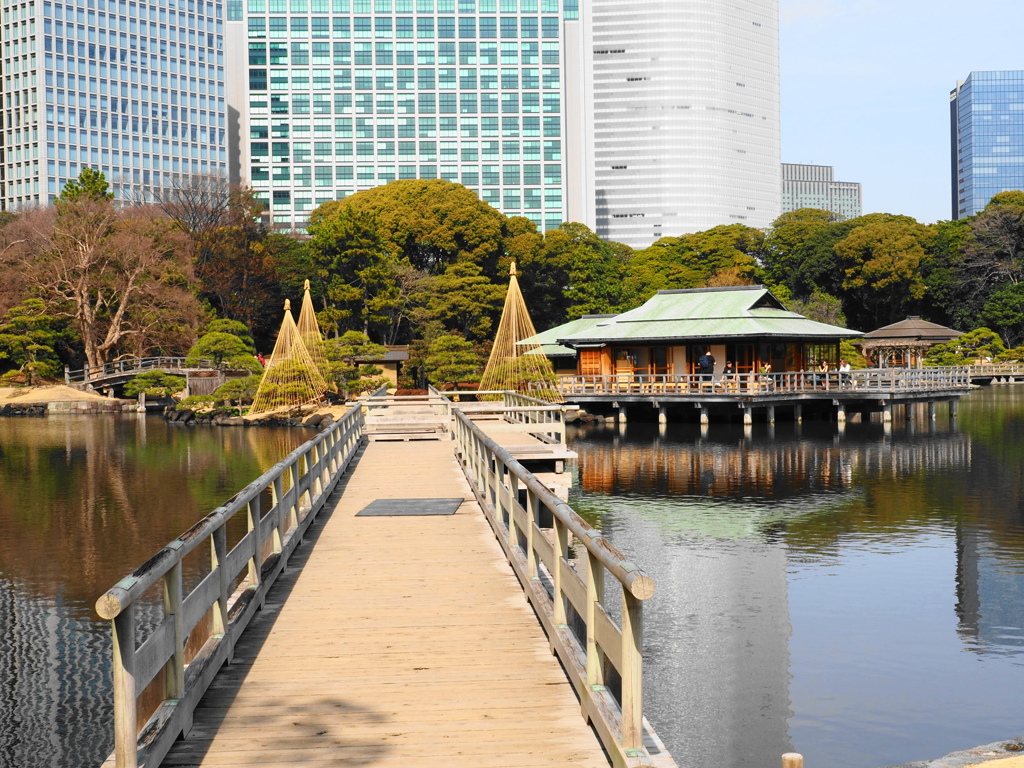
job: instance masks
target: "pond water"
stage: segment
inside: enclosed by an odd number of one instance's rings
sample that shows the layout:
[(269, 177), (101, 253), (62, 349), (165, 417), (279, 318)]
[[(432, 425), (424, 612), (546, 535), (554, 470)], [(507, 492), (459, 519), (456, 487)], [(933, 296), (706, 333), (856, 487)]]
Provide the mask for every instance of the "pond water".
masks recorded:
[(160, 548), (312, 436), (304, 429), (176, 427), (158, 417), (106, 415), (0, 419), (0, 524), (6, 534), (0, 538), (0, 766), (92, 768), (105, 760), (113, 745), (109, 622), (100, 620), (93, 610), (95, 599)]
[[(954, 426), (941, 410), (937, 423), (851, 424), (842, 432), (824, 423), (756, 425), (748, 435), (741, 426), (643, 425), (584, 428), (572, 440), (580, 456), (572, 502), (657, 580), (658, 592), (645, 608), (647, 713), (681, 766), (714, 764), (738, 768), (774, 766), (784, 751), (800, 751), (811, 767), (864, 768), (929, 757), (1022, 734), (1019, 707), (1024, 665), (1024, 386), (979, 390), (963, 400)], [(304, 430), (183, 428), (135, 415), (0, 420), (0, 634), (0, 766), (97, 766), (111, 750), (110, 630), (92, 611), (97, 597), (154, 552), (310, 436)]]
[(850, 424), (842, 431), (828, 423), (741, 426), (629, 425), (579, 429), (571, 445), (580, 455), (571, 503), (656, 579), (659, 591), (645, 607), (645, 711), (679, 764), (751, 768), (776, 765), (782, 752), (800, 751), (811, 767), (868, 768), (930, 757), (1021, 735), (1020, 700), (1024, 669), (1024, 387), (992, 387), (964, 397), (952, 425), (940, 406), (938, 421)]

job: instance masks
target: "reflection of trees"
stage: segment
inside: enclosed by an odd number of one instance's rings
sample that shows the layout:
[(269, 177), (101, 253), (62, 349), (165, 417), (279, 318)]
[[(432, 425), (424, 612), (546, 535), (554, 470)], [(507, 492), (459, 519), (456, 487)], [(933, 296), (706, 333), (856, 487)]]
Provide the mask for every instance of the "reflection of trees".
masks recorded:
[(44, 598), (62, 591), (71, 603), (90, 613), (94, 599), (157, 550), (257, 476), (309, 436), (302, 431), (259, 428), (265, 455), (253, 456), (246, 429), (176, 428), (160, 420), (110, 417), (50, 417), (44, 420), (0, 419), (0, 523), (7, 533), (5, 546), (0, 546), (0, 573)]

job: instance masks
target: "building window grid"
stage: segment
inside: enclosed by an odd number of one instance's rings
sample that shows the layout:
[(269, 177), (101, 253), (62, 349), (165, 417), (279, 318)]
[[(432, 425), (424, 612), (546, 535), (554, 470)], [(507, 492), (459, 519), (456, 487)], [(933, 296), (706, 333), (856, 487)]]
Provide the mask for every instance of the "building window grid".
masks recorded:
[[(146, 37), (157, 34), (157, 5), (140, 4), (142, 19), (127, 21), (115, 14), (115, 3), (109, 3), (110, 29), (127, 27), (131, 33), (105, 39), (106, 30), (90, 25), (88, 35), (83, 24), (71, 28), (70, 15), (84, 16), (84, 9), (47, 2), (41, 5), (44, 32), (47, 25), (53, 30), (55, 19), (67, 16), (66, 42), (45, 34), (41, 63), (34, 52), (28, 57), (31, 39), (5, 40), (5, 52), (20, 52), (32, 66), (31, 79), (26, 72), (24, 83), (33, 83), (39, 70), (47, 82), (63, 77), (67, 68), (66, 89), (49, 89), (25, 99), (24, 115), (5, 110), (5, 124), (34, 121), (36, 135), (42, 122), (47, 138), (46, 188), (50, 199), (86, 165), (98, 166), (116, 185), (119, 177), (128, 184), (158, 185), (167, 181), (166, 172), (221, 172), (225, 171), (222, 39), (222, 23), (212, 18), (220, 13), (220, 5), (199, 3), (199, 14), (182, 14), (181, 68), (182, 88), (190, 71), (192, 90), (169, 91), (180, 98), (182, 136), (177, 136), (187, 158), (184, 164), (171, 163), (167, 125), (174, 116), (161, 113), (157, 76), (161, 69), (166, 86), (167, 58), (161, 54), (168, 45), (166, 38)], [(216, 78), (217, 86), (196, 98), (196, 74)], [(156, 127), (163, 123), (164, 136), (151, 140), (147, 134), (140, 142), (137, 131), (150, 122)], [(120, 121), (107, 114), (114, 97), (126, 107)], [(139, 45), (135, 53), (120, 47), (129, 40)], [(19, 72), (8, 55), (4, 70)], [(29, 188), (38, 193), (40, 185), (37, 179)], [(105, 13), (106, 4), (99, 0), (100, 14)], [(184, 43), (187, 25), (190, 49)], [(126, 113), (130, 98), (133, 115)], [(33, 170), (38, 173), (41, 168), (37, 160)], [(117, 97), (117, 84), (124, 93)], [(167, 104), (165, 87), (162, 104)]]
[(1005, 71), (1001, 72), (973, 72), (955, 91), (954, 113), (957, 144), (955, 148), (955, 181), (952, 193), (955, 218), (972, 215), (982, 209), (995, 193), (1010, 189), (1018, 189), (1024, 186), (1024, 165), (1012, 159), (1024, 156), (1024, 71)]
[[(347, 181), (349, 189), (339, 190), (340, 194), (349, 192), (356, 187), (364, 188), (369, 181), (385, 181), (395, 178), (411, 178), (413, 168), (418, 169), (420, 178), (439, 177), (468, 182), (467, 186), (475, 188), (482, 198), (493, 204), (496, 196), (484, 182), (491, 177), (486, 170), (482, 171), (483, 165), (477, 166), (477, 160), (470, 160), (474, 165), (457, 167), (452, 164), (445, 166), (443, 157), (440, 173), (437, 169), (435, 156), (419, 154), (416, 165), (409, 164), (410, 155), (408, 145), (403, 153), (399, 146), (399, 156), (395, 156), (393, 143), (383, 145), (388, 149), (381, 155), (374, 153), (373, 158), (387, 157), (387, 164), (375, 163), (377, 179), (370, 179), (372, 171), (370, 166), (361, 166), (353, 180), (343, 165), (335, 165), (338, 172), (337, 182)], [(542, 160), (546, 169), (557, 168), (557, 173), (544, 172), (544, 182), (556, 185), (555, 189), (541, 187), (535, 190), (516, 186), (517, 195), (504, 195), (507, 187), (499, 185), (496, 191), (502, 200), (507, 198), (511, 204), (506, 212), (510, 214), (521, 214), (524, 206), (513, 204), (520, 200), (530, 200), (532, 204), (543, 197), (547, 207), (556, 209), (547, 219), (548, 225), (556, 218), (561, 219), (562, 197), (561, 181), (564, 177), (560, 148), (540, 144), (530, 151), (532, 155)], [(441, 67), (442, 62), (452, 64), (470, 62), (479, 55), (478, 61), (490, 61), (490, 53), (479, 54), (463, 44), (457, 56), (454, 47), (437, 45), (429, 55), (425, 54), (426, 49), (421, 46), (416, 52), (422, 60), (436, 62), (432, 69), (452, 70), (443, 74), (439, 71), (431, 72), (436, 76), (434, 87), (417, 92), (435, 97), (435, 107), (442, 104), (440, 90), (445, 89), (456, 89), (459, 95), (466, 93), (459, 86), (469, 84), (471, 76), (463, 65), (458, 72), (450, 67)], [(561, 92), (560, 72), (555, 69), (544, 73), (544, 88), (557, 89), (555, 94), (547, 93), (543, 102), (545, 113), (558, 113), (558, 116), (551, 115), (544, 120), (546, 138), (549, 144), (561, 144), (560, 112)], [(388, 72), (386, 84), (390, 91), (396, 84), (406, 83), (411, 89), (412, 74), (408, 72), (399, 72), (398, 62), (411, 63), (412, 49), (399, 50), (396, 45), (386, 52), (390, 59), (387, 63), (396, 62), (393, 70)], [(538, 47), (528, 49), (529, 62), (558, 63), (559, 51)], [(540, 90), (539, 76), (534, 71), (537, 67), (525, 67), (517, 72), (517, 79), (523, 81), (525, 85)], [(473, 154), (476, 148), (471, 141), (465, 141), (451, 152), (452, 157), (462, 157), (465, 163), (467, 158), (477, 156), (481, 162), (486, 156)], [(481, 134), (497, 134), (497, 130), (480, 127), (479, 117), (464, 119), (463, 131), (471, 136), (479, 130)], [(289, 83), (288, 96), (290, 101), (295, 94), (304, 94), (308, 91), (302, 78), (302, 88), (293, 88), (294, 83)], [(487, 75), (480, 71), (487, 68), (478, 65), (476, 70), (480, 75), (481, 89), (489, 85)], [(525, 156), (521, 151), (524, 147), (518, 146), (514, 154), (520, 158), (518, 162), (525, 164)], [(363, 63), (370, 64), (370, 50), (363, 48)], [(404, 159), (407, 163), (396, 167), (391, 164)], [(348, 155), (343, 153), (340, 159), (344, 162), (350, 161)], [(535, 110), (539, 113), (541, 100), (537, 98)], [(378, 76), (378, 88), (370, 92), (380, 94), (380, 80)], [(489, 156), (496, 159), (501, 156), (494, 150)], [(519, 114), (521, 118), (533, 118), (532, 114)], [(513, 86), (510, 76), (503, 85)], [(365, 114), (372, 114), (368, 101)], [(539, 217), (530, 217), (536, 219), (536, 224), (541, 225)], [(376, 52), (379, 58), (383, 50), (379, 48)], [(478, 89), (472, 95), (483, 95)], [(395, 114), (390, 109), (382, 114)], [(495, 49), (494, 58), (496, 65), (497, 53)], [(509, 56), (507, 47), (503, 54)], [(373, 83), (363, 83), (372, 88)], [(544, 195), (545, 192), (558, 193)], [(385, 94), (393, 98), (394, 94)], [(540, 122), (538, 118), (538, 136)], [(483, 109), (485, 102), (480, 102)], [(352, 182), (365, 182), (360, 184)]]

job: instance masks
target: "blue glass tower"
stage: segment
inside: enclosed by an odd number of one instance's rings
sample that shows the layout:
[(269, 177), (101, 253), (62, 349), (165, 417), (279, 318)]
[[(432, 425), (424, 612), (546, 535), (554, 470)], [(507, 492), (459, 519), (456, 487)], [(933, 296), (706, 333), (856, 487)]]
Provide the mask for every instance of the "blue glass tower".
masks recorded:
[(160, 188), (172, 188), (189, 176), (227, 177), (226, 105), (224, 92), (223, 5), (199, 0), (28, 0), (4, 4), (2, 42), (2, 149), (0, 207), (11, 210), (50, 202), (87, 165), (103, 172), (118, 195), (135, 200), (150, 200)]
[(952, 219), (958, 219), (976, 214), (999, 192), (1024, 189), (1024, 71), (972, 71), (965, 81), (960, 81), (950, 95), (952, 196)]

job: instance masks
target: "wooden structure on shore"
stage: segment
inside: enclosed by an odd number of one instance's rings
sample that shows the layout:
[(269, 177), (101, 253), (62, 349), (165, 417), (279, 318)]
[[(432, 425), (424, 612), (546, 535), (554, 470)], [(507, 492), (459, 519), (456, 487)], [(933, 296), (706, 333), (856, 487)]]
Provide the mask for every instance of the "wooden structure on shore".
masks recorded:
[[(675, 764), (642, 714), (642, 603), (654, 594), (653, 582), (460, 410), (449, 409), (456, 439), (365, 441), (365, 409), (356, 407), (149, 559), (97, 601), (97, 612), (113, 623), (115, 750), (105, 765), (114, 767), (373, 762), (382, 766), (599, 766), (672, 768)], [(454, 515), (357, 516), (370, 502), (412, 496), (458, 503)], [(557, 426), (549, 411), (532, 410), (523, 415), (521, 434), (554, 434)], [(605, 594), (614, 588), (623, 606), (621, 623), (605, 609)], [(435, 418), (434, 404), (424, 404), (427, 417)], [(296, 549), (313, 537), (317, 546)]]
[(211, 394), (229, 379), (250, 376), (252, 371), (231, 369), (208, 360), (202, 360), (191, 364), (183, 357), (156, 357), (138, 358), (133, 357), (122, 359), (96, 367), (85, 366), (81, 369), (73, 370), (65, 368), (64, 377), (65, 384), (83, 390), (114, 390), (139, 374), (150, 372), (158, 372), (185, 377), (187, 394), (202, 395)]
[(924, 320), (918, 316), (912, 316), (900, 321), (883, 327), (866, 334), (858, 343), (861, 352), (871, 363), (880, 367), (923, 367), (925, 357), (931, 348), (940, 344), (945, 344), (962, 335), (962, 332)]
[[(640, 307), (608, 318), (592, 317), (561, 326), (534, 337), (554, 353), (560, 346), (577, 352), (577, 374), (584, 376), (610, 376), (629, 377), (698, 374), (722, 375), (730, 362), (734, 373), (746, 374), (776, 371), (811, 370), (826, 362), (832, 370), (838, 369), (840, 340), (860, 336), (861, 332), (814, 321), (787, 309), (765, 286), (743, 286), (659, 291)], [(698, 369), (706, 351), (714, 357), (713, 371)]]

